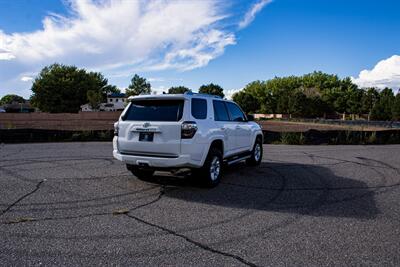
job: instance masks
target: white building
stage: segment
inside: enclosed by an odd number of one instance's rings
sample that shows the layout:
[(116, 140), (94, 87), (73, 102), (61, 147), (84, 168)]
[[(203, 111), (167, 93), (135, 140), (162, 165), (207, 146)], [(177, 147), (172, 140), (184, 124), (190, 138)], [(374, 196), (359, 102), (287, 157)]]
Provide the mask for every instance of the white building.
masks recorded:
[[(96, 111), (122, 111), (125, 107), (127, 102), (127, 98), (125, 94), (123, 93), (113, 93), (108, 95), (107, 96), (107, 103), (102, 103), (99, 105), (99, 109)], [(85, 112), (94, 111), (90, 105), (91, 104), (85, 104), (80, 106), (81, 107), (81, 111)]]
[(127, 102), (127, 98), (125, 94), (123, 93), (114, 93), (107, 95), (107, 102), (103, 107), (105, 111), (116, 111), (123, 110), (125, 107)]
[(122, 103), (125, 104), (127, 100), (127, 99), (126, 95), (123, 93), (112, 93), (107, 96), (107, 103), (113, 103), (114, 105), (117, 104), (116, 106), (120, 106), (118, 105)]
[(81, 111), (86, 112), (93, 111), (91, 106), (89, 105), (91, 104), (85, 104), (80, 106), (81, 110)]

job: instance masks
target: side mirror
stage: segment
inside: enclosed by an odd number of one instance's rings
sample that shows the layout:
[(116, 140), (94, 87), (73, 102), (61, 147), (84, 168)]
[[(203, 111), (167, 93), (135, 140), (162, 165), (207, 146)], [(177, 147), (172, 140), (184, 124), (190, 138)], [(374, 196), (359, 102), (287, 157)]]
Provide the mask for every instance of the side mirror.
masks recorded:
[(254, 116), (249, 114), (248, 116), (247, 114), (247, 120), (250, 121), (254, 121)]

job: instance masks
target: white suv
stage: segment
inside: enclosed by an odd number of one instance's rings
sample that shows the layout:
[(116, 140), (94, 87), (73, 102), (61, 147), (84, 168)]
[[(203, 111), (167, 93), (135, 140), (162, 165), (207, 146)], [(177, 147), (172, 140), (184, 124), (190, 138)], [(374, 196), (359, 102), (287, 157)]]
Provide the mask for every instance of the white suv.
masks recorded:
[(263, 135), (260, 126), (245, 115), (237, 104), (232, 101), (224, 100), (219, 97), (205, 94), (197, 94), (189, 92), (184, 94), (144, 95), (130, 98), (130, 102), (121, 115), (119, 121), (115, 123), (115, 136), (113, 140), (113, 156), (127, 164), (127, 168), (139, 179), (145, 179), (153, 174), (157, 170), (175, 171), (184, 168), (192, 168), (192, 173), (202, 179), (209, 186), (214, 186), (219, 183), (223, 163), (231, 164), (245, 159), (249, 165), (257, 165), (261, 162), (263, 151)]

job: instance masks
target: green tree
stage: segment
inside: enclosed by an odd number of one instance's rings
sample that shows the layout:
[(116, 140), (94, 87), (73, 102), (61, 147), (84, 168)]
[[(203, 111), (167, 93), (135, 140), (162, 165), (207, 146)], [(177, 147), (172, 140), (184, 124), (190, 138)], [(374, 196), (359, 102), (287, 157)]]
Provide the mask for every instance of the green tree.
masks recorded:
[(223, 98), (225, 96), (223, 92), (223, 88), (221, 86), (211, 83), (210, 84), (204, 85), (202, 85), (199, 89), (199, 93), (209, 94), (211, 95), (215, 95), (219, 96)]
[(260, 106), (259, 102), (256, 97), (255, 97), (249, 93), (242, 91), (240, 91), (232, 95), (233, 102), (234, 101), (240, 105), (240, 106), (246, 114), (252, 113), (256, 113), (258, 110)]
[(395, 120), (399, 121), (400, 119), (400, 89), (399, 92), (397, 94), (393, 103), (392, 112), (393, 116), (393, 120)]
[(246, 85), (242, 92), (244, 92), (251, 95), (256, 98), (259, 104), (259, 111), (262, 113), (274, 113), (274, 112), (276, 105), (276, 100), (273, 95), (271, 90), (267, 87), (265, 82), (259, 81), (255, 81)]
[(373, 108), (379, 99), (379, 94), (378, 90), (375, 89), (377, 88), (366, 88), (361, 100), (361, 107), (362, 113), (367, 114), (369, 118), (373, 109)]
[(131, 82), (127, 89), (126, 90), (126, 95), (129, 96), (134, 96), (142, 94), (151, 94), (151, 85), (145, 78), (138, 76), (140, 75), (135, 74), (131, 80)]
[(187, 92), (192, 91), (190, 89), (184, 86), (178, 86), (176, 87), (172, 87), (168, 89), (168, 94), (183, 94)]
[(320, 72), (314, 72), (300, 76), (278, 77), (265, 81), (257, 81), (250, 83), (245, 87), (244, 91), (251, 94), (256, 97), (260, 104), (260, 112), (267, 113), (284, 113), (288, 114), (292, 113), (296, 116), (321, 116), (327, 113), (335, 112), (335, 103), (344, 112), (347, 107), (347, 100), (346, 91), (349, 86), (354, 86), (349, 78), (339, 79), (337, 75), (332, 75)]
[(104, 91), (106, 94), (115, 93), (121, 93), (121, 91), (117, 86), (113, 85), (108, 85), (104, 87)]
[(322, 98), (322, 97), (315, 96), (315, 97), (308, 98), (308, 103), (306, 103), (307, 110), (306, 117), (325, 117), (327, 113), (329, 113), (331, 112), (331, 108), (329, 106)]
[(88, 90), (87, 93), (87, 98), (90, 105), (92, 109), (97, 110), (100, 106), (100, 102), (101, 104), (104, 98), (102, 92), (93, 90)]
[(34, 81), (32, 87), (33, 94), (31, 98), (32, 104), (42, 111), (55, 113), (66, 112), (74, 113), (80, 111), (80, 105), (87, 103), (87, 92), (91, 90), (105, 95), (108, 87), (108, 81), (101, 73), (93, 72), (88, 72), (83, 69), (79, 69), (74, 66), (70, 66), (59, 64), (54, 64), (49, 66), (44, 67)]
[(19, 103), (25, 103), (25, 99), (23, 97), (13, 94), (9, 94), (4, 96), (0, 99), (0, 105), (10, 104), (14, 102)]
[(342, 91), (338, 91), (337, 93), (336, 91), (336, 99), (334, 102), (334, 110), (337, 112), (342, 113), (346, 113), (347, 109), (347, 96), (346, 92)]
[(362, 100), (364, 93), (364, 91), (360, 89), (356, 88), (348, 91), (347, 104), (347, 112), (351, 114), (358, 114), (358, 115), (362, 113)]
[[(324, 94), (329, 94), (332, 89), (341, 87), (343, 82), (337, 75), (333, 75), (324, 73), (320, 71), (315, 71), (312, 73), (306, 74), (300, 77), (302, 85), (303, 90), (307, 97), (319, 95), (322, 99)], [(306, 91), (312, 92), (312, 95), (309, 93)]]
[(335, 103), (338, 96), (338, 88), (331, 88), (329, 89), (325, 89), (322, 94), (321, 96), (321, 100), (324, 104), (323, 112), (326, 114), (327, 113), (332, 113), (337, 112), (335, 108)]
[(276, 93), (276, 100), (277, 106), (276, 104), (276, 109), (275, 113), (286, 114), (290, 114), (290, 96), (287, 91), (284, 94), (283, 90)]
[(117, 86), (113, 85), (108, 85), (104, 87), (104, 93), (102, 95), (102, 102), (106, 102), (107, 100), (107, 96), (108, 94), (117, 93), (121, 93), (121, 91)]
[(380, 92), (379, 99), (373, 108), (372, 111), (371, 117), (375, 120), (391, 120), (393, 116), (392, 110), (393, 106), (393, 104), (395, 101), (395, 97), (392, 90), (389, 88), (385, 88)]
[(306, 96), (303, 92), (299, 91), (295, 92), (287, 98), (288, 100), (287, 106), (288, 104), (287, 110), (290, 115), (296, 117), (307, 117), (308, 102), (309, 102)]

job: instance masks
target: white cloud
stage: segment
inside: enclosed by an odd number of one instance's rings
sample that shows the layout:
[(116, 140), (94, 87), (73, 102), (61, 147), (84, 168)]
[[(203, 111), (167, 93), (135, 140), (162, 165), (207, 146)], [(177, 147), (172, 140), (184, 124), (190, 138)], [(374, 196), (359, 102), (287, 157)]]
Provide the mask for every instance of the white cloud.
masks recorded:
[(264, 7), (272, 2), (272, 0), (260, 0), (260, 1), (252, 5), (251, 7), (246, 13), (243, 19), (243, 20), (240, 21), (238, 25), (240, 30), (246, 27), (254, 20), (257, 13), (261, 11)]
[(162, 94), (163, 92), (167, 93), (168, 92), (168, 88), (164, 86), (159, 86), (155, 87), (152, 87), (152, 90), (153, 94)]
[(389, 58), (380, 61), (374, 66), (372, 70), (362, 70), (359, 74), (357, 78), (352, 77), (353, 82), (357, 84), (358, 86), (363, 87), (372, 87), (383, 88), (387, 87), (391, 88), (396, 89), (400, 88), (400, 55), (394, 55)]
[(23, 76), (22, 78), (21, 76), (21, 81), (26, 82), (28, 82), (33, 80), (33, 77), (27, 76)]
[(70, 12), (65, 17), (58, 14), (49, 14), (43, 21), (43, 29), (32, 32), (7, 34), (0, 30), (0, 90), (26, 72), (38, 72), (43, 66), (56, 62), (75, 65), (114, 74), (138, 71), (171, 69), (188, 70), (205, 66), (213, 59), (223, 54), (225, 47), (236, 43), (234, 33), (222, 28), (220, 21), (226, 17), (225, 12), (218, 1), (194, 0), (189, 1), (183, 0), (165, 1), (161, 0), (143, 1), (103, 0), (70, 0)]
[[(0, 60), (11, 60), (15, 58), (15, 56), (8, 51), (4, 49), (1, 49), (0, 47)], [(1, 35), (1, 30), (0, 33)]]
[(244, 88), (239, 88), (241, 89), (232, 89), (224, 90), (225, 98), (231, 100), (233, 95), (234, 94), (242, 90)]
[[(166, 55), (162, 63), (154, 65), (149, 67), (148, 70), (159, 70), (172, 68), (184, 70), (189, 70), (205, 66), (209, 63), (209, 61), (223, 53), (225, 46), (235, 44), (235, 36), (231, 33), (224, 33), (218, 30), (213, 29), (205, 33), (199, 34), (196, 38), (194, 46), (166, 53)], [(212, 49), (210, 50), (210, 46)]]
[(165, 80), (165, 78), (161, 77), (151, 77), (146, 80), (149, 82), (164, 82)]

